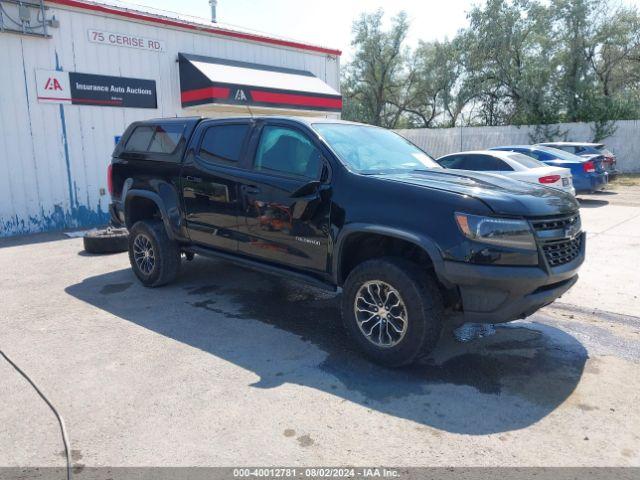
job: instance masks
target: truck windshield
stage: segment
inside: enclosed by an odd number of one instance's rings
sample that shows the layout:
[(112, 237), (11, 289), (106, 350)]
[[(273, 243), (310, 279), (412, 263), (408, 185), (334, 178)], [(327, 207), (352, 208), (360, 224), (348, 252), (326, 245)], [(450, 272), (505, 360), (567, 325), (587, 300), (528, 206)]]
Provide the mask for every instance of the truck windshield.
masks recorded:
[(423, 170), (442, 167), (424, 152), (397, 134), (385, 129), (371, 126), (333, 123), (315, 123), (313, 127), (347, 166), (357, 172), (366, 174), (385, 173), (396, 171), (404, 171)]

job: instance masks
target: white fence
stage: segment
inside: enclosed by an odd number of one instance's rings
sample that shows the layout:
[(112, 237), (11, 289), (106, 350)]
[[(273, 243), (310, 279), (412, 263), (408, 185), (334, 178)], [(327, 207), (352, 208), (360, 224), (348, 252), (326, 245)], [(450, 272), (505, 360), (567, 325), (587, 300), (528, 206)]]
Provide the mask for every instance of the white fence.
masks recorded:
[[(503, 145), (531, 144), (530, 135), (536, 127), (530, 126), (498, 126), (496, 127), (462, 127), (439, 129), (411, 129), (397, 130), (400, 134), (419, 146), (436, 158), (446, 154), (459, 151), (483, 149)], [(640, 173), (640, 120), (618, 121), (616, 133), (603, 141), (617, 157), (619, 170), (626, 173)], [(567, 123), (558, 125), (561, 132), (567, 132), (566, 141), (591, 141), (592, 137), (591, 125), (587, 123)]]

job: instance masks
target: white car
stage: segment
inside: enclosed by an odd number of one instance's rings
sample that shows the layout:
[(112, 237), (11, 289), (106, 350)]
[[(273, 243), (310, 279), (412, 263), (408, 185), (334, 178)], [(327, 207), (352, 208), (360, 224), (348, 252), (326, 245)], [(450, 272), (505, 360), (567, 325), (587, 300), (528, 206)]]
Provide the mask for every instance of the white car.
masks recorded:
[(506, 151), (468, 151), (451, 154), (441, 157), (436, 161), (445, 168), (478, 171), (502, 175), (525, 182), (556, 188), (575, 195), (570, 169), (550, 166), (523, 154)]

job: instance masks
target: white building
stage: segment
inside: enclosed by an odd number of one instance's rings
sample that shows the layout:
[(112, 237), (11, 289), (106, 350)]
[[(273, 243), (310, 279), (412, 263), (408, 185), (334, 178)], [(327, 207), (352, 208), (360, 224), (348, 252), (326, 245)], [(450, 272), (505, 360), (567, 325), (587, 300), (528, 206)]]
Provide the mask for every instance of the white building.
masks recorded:
[(90, 2), (74, 0), (0, 0), (0, 201), (0, 237), (4, 236), (103, 224), (107, 222), (109, 197), (106, 191), (106, 168), (115, 143), (128, 124), (135, 120), (171, 116), (218, 116), (273, 113), (302, 115), (339, 116), (342, 102), (339, 92), (339, 67), (340, 51), (242, 30), (200, 20), (128, 6), (119, 2)]

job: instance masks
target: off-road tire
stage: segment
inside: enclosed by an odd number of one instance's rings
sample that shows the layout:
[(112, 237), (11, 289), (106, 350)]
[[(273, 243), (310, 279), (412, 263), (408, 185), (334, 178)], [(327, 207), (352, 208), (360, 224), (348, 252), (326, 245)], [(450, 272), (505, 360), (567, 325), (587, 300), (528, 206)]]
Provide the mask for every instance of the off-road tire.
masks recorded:
[[(144, 286), (151, 287), (158, 287), (169, 283), (175, 279), (179, 272), (181, 258), (178, 244), (169, 238), (162, 222), (158, 220), (142, 220), (135, 223), (130, 231), (128, 246), (130, 263), (135, 274)], [(153, 266), (148, 273), (144, 272), (135, 260), (134, 253), (134, 245), (138, 236), (142, 236), (149, 241), (153, 250), (154, 262)]]
[[(360, 349), (373, 361), (387, 367), (398, 367), (410, 364), (427, 355), (433, 350), (440, 338), (444, 319), (444, 312), (442, 295), (432, 275), (417, 264), (401, 258), (384, 257), (363, 262), (352, 270), (344, 283), (341, 310), (345, 327)], [(358, 325), (354, 308), (357, 293), (362, 285), (372, 281), (382, 281), (396, 289), (402, 298), (406, 308), (407, 320), (406, 332), (396, 345), (387, 347), (380, 347), (369, 341)]]
[(124, 252), (128, 250), (128, 231), (124, 228), (109, 228), (104, 229), (92, 230), (86, 233), (83, 238), (84, 248), (86, 252), (97, 254), (107, 254)]

